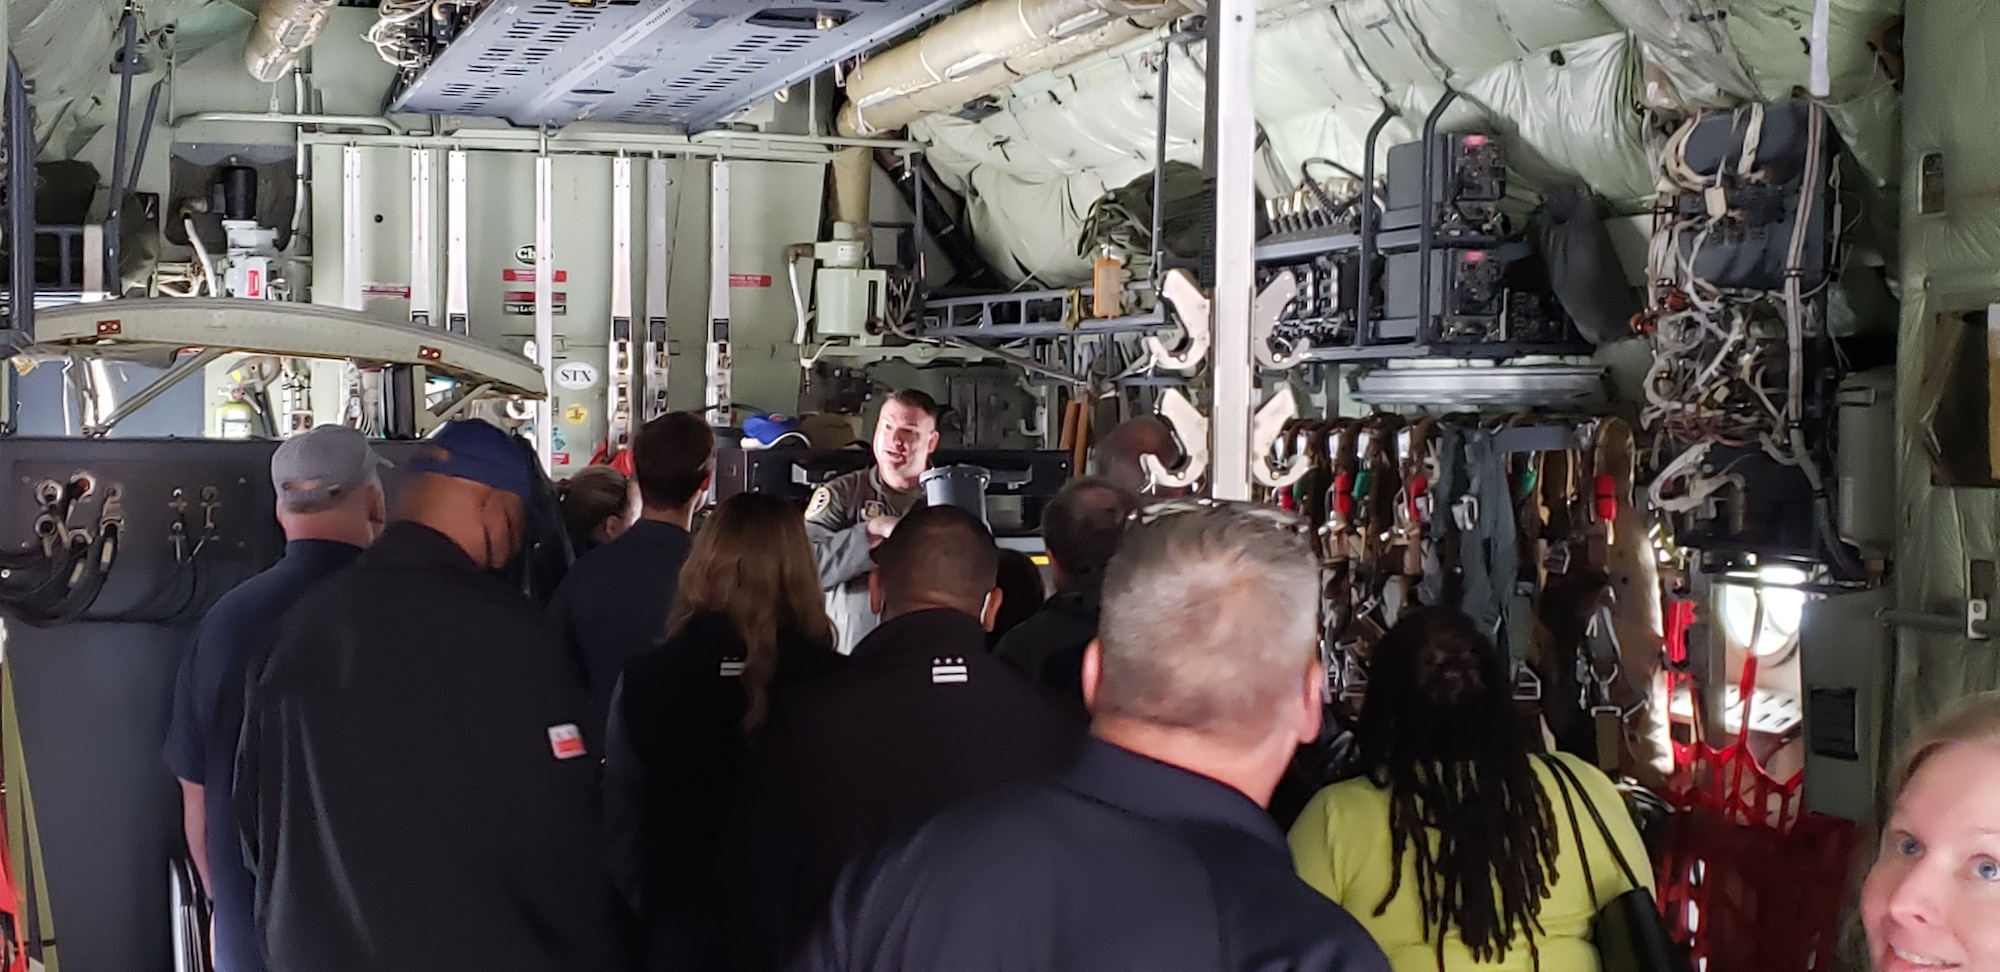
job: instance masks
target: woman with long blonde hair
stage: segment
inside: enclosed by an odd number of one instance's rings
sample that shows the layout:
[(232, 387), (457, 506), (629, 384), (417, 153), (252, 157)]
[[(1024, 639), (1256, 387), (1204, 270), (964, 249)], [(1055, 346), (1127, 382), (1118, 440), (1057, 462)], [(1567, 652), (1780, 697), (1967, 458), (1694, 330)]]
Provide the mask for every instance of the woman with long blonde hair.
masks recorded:
[(740, 493), (721, 504), (697, 534), (682, 573), (663, 644), (627, 663), (613, 706), (607, 773), (614, 859), (623, 892), (652, 926), (649, 968), (707, 968), (715, 965), (717, 878), (710, 858), (730, 810), (738, 768), (747, 750), (748, 735), (766, 719), (774, 692), (840, 665), (801, 509), (780, 497)]

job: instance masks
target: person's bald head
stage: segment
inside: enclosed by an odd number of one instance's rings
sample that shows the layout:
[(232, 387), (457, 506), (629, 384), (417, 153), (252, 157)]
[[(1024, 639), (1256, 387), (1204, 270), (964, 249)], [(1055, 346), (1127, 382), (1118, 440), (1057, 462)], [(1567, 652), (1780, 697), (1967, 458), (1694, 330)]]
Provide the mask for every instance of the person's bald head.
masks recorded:
[(975, 515), (953, 506), (933, 506), (916, 509), (897, 523), (892, 533), (874, 552), (875, 571), (871, 581), (871, 593), (877, 612), (888, 618), (931, 608), (950, 608), (990, 621), (987, 617), (997, 605), (995, 596), (999, 563), (998, 548), (990, 531)]
[(1163, 420), (1150, 414), (1130, 419), (1114, 427), (1097, 445), (1097, 475), (1122, 488), (1138, 493), (1146, 491), (1148, 477), (1140, 460), (1143, 455), (1153, 455), (1170, 468), (1178, 465), (1181, 459), (1181, 449), (1170, 428)]

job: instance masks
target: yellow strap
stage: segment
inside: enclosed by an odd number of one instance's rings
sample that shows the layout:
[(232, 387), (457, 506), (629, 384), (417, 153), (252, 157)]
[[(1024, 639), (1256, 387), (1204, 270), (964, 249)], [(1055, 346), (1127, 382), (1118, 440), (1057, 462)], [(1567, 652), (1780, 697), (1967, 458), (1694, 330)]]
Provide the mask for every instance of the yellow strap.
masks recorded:
[(46, 898), (48, 885), (39, 840), (39, 834), (22, 743), (10, 665), (0, 664), (0, 734), (4, 734), (7, 830), (12, 872), (17, 885), (23, 888), (22, 913), (16, 916), (26, 940), (31, 928), (37, 937), (29, 942), (30, 955), (35, 953), (36, 941), (49, 943), (41, 947), (40, 962), (45, 972), (59, 972), (54, 921)]

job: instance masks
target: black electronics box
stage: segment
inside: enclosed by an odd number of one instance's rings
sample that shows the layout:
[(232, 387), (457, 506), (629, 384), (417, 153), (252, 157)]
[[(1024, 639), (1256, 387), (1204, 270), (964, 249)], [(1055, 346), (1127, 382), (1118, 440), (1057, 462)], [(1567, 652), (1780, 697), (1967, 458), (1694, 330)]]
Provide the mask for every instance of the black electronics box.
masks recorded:
[[(1498, 216), (1498, 203), (1506, 193), (1505, 161), (1499, 138), (1481, 134), (1436, 135), (1431, 142), (1431, 196), (1436, 230), (1447, 234), (1491, 229)], [(1387, 158), (1386, 207), (1379, 226), (1386, 231), (1419, 227), (1423, 205), (1425, 152), (1423, 142), (1412, 142), (1390, 147)]]

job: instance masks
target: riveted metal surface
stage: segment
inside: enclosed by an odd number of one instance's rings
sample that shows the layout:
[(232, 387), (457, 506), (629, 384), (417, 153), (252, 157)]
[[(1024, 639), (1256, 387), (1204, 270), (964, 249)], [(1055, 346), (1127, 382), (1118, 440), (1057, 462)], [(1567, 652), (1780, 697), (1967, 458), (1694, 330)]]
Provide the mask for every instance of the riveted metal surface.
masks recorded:
[(734, 112), (839, 62), (889, 40), (959, 5), (961, 0), (605, 0), (579, 4), (564, 0), (504, 0), (489, 7), (396, 99), (395, 111), (497, 117), (522, 126), (561, 125), (582, 121), (665, 125), (691, 132), (712, 126)]

